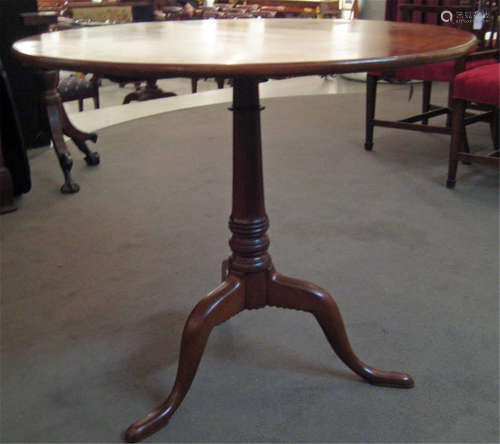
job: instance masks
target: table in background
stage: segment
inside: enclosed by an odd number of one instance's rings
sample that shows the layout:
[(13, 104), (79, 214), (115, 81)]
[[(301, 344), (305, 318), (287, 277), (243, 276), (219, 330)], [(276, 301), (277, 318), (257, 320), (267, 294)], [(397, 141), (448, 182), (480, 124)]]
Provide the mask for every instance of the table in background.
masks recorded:
[(67, 6), (74, 19), (79, 20), (99, 21), (104, 20), (109, 20), (117, 22), (148, 21), (153, 21), (153, 2), (150, 0), (141, 0), (137, 1), (114, 1), (116, 2), (104, 1), (99, 3), (87, 2), (72, 2)]
[(288, 14), (297, 15), (305, 15), (323, 17), (321, 16), (336, 17), (340, 17), (340, 13), (339, 0), (247, 0), (246, 4), (257, 4), (261, 6), (275, 8), (279, 11), (280, 9), (284, 16)]

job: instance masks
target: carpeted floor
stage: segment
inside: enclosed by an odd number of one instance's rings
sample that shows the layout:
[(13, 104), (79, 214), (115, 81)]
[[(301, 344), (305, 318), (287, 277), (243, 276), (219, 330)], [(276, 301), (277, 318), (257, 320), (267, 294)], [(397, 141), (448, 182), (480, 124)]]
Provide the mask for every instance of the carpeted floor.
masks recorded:
[[(340, 306), (355, 352), (366, 362), (382, 369), (409, 371), (417, 381), (414, 390), (373, 387), (352, 374), (332, 352), (312, 315), (276, 308), (245, 312), (214, 329), (192, 388), (168, 426), (147, 442), (498, 442), (498, 314), (498, 174), (478, 166), (460, 166), (457, 187), (452, 191), (445, 188), (448, 137), (376, 128), (374, 153), (363, 151), (364, 95), (268, 99), (262, 117), (267, 211), (270, 217), (271, 253), (278, 271), (319, 284), (331, 292)], [(103, 161), (98, 168), (88, 168), (74, 148), (74, 175), (82, 191), (67, 197), (58, 192), (62, 177), (53, 152), (45, 148), (32, 155), (33, 190), (22, 199), (19, 211), (2, 216), (2, 277), (1, 442), (119, 442), (122, 430), (163, 401), (173, 384), (183, 323), (195, 303), (218, 284), (221, 262), (228, 254), (231, 171), (231, 115), (223, 104), (161, 115), (102, 130), (97, 147)], [(391, 116), (416, 105), (404, 91), (382, 95), (379, 115)], [(487, 127), (481, 124), (471, 131), (471, 144), (489, 144)]]

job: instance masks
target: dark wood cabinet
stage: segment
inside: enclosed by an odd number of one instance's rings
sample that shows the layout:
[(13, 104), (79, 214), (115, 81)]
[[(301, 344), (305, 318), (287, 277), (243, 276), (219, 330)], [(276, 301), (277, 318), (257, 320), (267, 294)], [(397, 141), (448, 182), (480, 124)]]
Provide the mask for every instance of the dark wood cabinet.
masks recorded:
[(38, 27), (24, 26), (21, 16), (22, 13), (37, 11), (37, 0), (0, 0), (0, 54), (4, 68), (9, 80), (15, 107), (18, 113), (24, 139), (28, 148), (43, 146), (48, 144), (50, 140), (45, 115), (41, 110), (39, 87), (36, 76), (32, 70), (21, 65), (19, 61), (12, 56), (11, 46), (16, 40), (39, 33)]
[(21, 13), (37, 10), (36, 0), (0, 0), (0, 143), (2, 151), (0, 165), (2, 206), (5, 208), (12, 195), (18, 195), (29, 191), (31, 187), (30, 173), (26, 153), (26, 147), (48, 144), (49, 140), (46, 122), (41, 111), (38, 86), (36, 78), (32, 71), (23, 67), (11, 54), (11, 46), (14, 41), (34, 33), (33, 29), (24, 27), (21, 17)]
[(26, 154), (26, 148), (23, 137), (16, 107), (14, 101), (8, 78), (0, 58), (0, 213), (10, 211), (16, 207), (13, 204), (13, 197), (31, 190), (31, 182), (29, 166)]

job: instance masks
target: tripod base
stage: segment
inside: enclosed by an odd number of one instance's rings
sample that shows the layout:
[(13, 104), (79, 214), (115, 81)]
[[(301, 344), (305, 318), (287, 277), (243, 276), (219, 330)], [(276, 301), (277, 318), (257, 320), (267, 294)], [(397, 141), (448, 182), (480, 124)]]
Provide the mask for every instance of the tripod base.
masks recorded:
[(210, 333), (215, 326), (229, 319), (245, 309), (271, 306), (305, 311), (313, 314), (323, 330), (334, 351), (350, 369), (372, 384), (403, 388), (411, 388), (414, 384), (412, 377), (405, 373), (379, 370), (364, 363), (355, 354), (350, 345), (340, 312), (333, 298), (324, 290), (314, 284), (280, 275), (272, 266), (267, 270), (256, 273), (241, 274), (230, 270), (220, 286), (199, 302), (191, 313), (185, 325), (182, 338), (178, 370), (174, 387), (165, 402), (143, 419), (130, 426), (125, 433), (125, 442), (137, 442), (164, 427), (181, 403), (188, 391), (194, 378)]
[(229, 225), (232, 235), (229, 241), (232, 255), (222, 266), (222, 284), (205, 298), (201, 300), (191, 313), (186, 323), (182, 337), (178, 371), (173, 389), (166, 401), (143, 419), (130, 426), (124, 436), (127, 442), (136, 442), (150, 435), (165, 425), (183, 400), (192, 383), (210, 333), (213, 328), (245, 309), (255, 309), (270, 306), (306, 311), (313, 314), (320, 325), (333, 349), (346, 365), (363, 378), (373, 384), (407, 388), (413, 386), (413, 380), (408, 374), (378, 370), (362, 362), (354, 353), (349, 343), (341, 315), (333, 298), (324, 290), (317, 286), (307, 282), (285, 277), (275, 271), (268, 250), (270, 241), (266, 233), (269, 223), (265, 210), (262, 165), (260, 115), (261, 109), (258, 91), (259, 78), (237, 78), (233, 78), (233, 130), (233, 202)]

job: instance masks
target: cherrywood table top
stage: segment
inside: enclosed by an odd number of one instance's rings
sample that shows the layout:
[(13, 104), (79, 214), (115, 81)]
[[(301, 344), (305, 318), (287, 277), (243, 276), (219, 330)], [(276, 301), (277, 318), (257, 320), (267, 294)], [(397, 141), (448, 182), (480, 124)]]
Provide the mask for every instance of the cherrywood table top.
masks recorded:
[(14, 53), (24, 62), (44, 69), (62, 69), (100, 74), (147, 77), (204, 75), (249, 76), (277, 76), (369, 71), (444, 61), (460, 57), (475, 48), (476, 40), (472, 34), (449, 27), (379, 21), (351, 21), (320, 19), (242, 19), (238, 20), (198, 20), (138, 23), (92, 28), (85, 28), (44, 34), (23, 39), (14, 44)]

